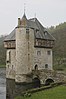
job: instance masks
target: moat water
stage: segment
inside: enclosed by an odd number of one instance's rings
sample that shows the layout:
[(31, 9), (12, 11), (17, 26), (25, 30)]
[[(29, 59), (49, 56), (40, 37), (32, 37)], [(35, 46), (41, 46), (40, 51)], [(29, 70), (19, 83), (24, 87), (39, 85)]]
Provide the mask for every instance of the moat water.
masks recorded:
[(5, 68), (0, 68), (0, 99), (6, 99), (6, 81), (5, 74), (6, 76), (5, 70), (6, 72)]

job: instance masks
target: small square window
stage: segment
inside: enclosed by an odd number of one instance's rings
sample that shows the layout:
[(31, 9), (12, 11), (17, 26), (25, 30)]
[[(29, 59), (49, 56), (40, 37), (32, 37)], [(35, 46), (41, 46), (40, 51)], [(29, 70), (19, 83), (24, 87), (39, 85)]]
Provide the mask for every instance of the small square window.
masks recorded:
[(47, 54), (50, 55), (51, 55), (51, 51), (47, 51)]
[(37, 51), (37, 55), (40, 56), (41, 55), (41, 51)]
[(29, 29), (26, 29), (26, 33), (29, 33)]

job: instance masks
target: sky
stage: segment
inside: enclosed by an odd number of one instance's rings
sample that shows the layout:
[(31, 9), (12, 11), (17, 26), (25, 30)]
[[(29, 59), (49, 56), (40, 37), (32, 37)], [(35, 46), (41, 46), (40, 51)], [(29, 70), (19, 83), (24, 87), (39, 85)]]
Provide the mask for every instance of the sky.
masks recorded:
[(41, 22), (44, 27), (56, 26), (57, 25), (61, 23), (66, 22), (66, 0), (0, 0), (0, 35), (5, 35), (3, 34), (7, 35), (8, 34), (17, 26), (18, 22), (18, 18), (22, 18), (22, 17), (24, 13), (24, 3), (25, 5), (25, 11), (27, 19), (29, 19), (35, 17)]

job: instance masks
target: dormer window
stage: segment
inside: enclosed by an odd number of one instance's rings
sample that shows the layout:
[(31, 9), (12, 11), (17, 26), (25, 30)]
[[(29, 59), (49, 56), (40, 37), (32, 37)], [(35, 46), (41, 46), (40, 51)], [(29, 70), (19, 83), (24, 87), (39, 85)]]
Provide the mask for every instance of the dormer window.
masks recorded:
[(47, 35), (47, 31), (45, 31), (44, 33), (45, 37)]
[(36, 29), (36, 33), (40, 32), (38, 31), (40, 30)]

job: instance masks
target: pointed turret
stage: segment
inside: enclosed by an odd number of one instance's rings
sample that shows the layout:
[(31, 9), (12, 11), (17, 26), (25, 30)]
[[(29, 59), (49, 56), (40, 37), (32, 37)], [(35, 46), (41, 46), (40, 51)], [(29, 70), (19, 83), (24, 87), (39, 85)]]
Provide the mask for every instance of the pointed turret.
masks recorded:
[(22, 18), (23, 21), (23, 19), (27, 20), (25, 13), (24, 14)]
[(27, 19), (25, 13), (24, 14), (21, 21), (21, 25), (23, 26), (27, 26)]
[(18, 26), (25, 26), (23, 27), (27, 26), (27, 19), (25, 14), (25, 12), (22, 18), (23, 19), (18, 18)]

